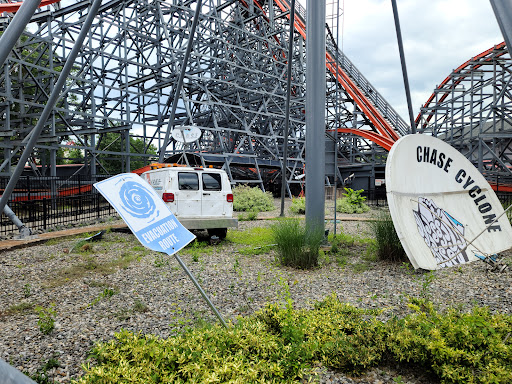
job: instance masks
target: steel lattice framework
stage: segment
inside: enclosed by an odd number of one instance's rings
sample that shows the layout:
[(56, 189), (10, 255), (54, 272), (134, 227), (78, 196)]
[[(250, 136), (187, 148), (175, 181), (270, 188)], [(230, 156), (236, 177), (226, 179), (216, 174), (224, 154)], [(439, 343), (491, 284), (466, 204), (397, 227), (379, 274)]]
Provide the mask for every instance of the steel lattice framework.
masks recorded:
[[(191, 22), (197, 5), (196, 1), (172, 0), (112, 0), (104, 2), (84, 44), (66, 88), (34, 150), (34, 161), (48, 165), (48, 173), (54, 172), (59, 159), (59, 148), (82, 150), (85, 155), (85, 166), (90, 175), (107, 174), (104, 164), (115, 156), (123, 158), (123, 171), (129, 171), (131, 156), (144, 156), (150, 163), (152, 155), (143, 151), (135, 155), (130, 147), (130, 137), (143, 139), (147, 150), (151, 145), (164, 152), (168, 158), (222, 165), (230, 174), (233, 182), (249, 182), (262, 184), (261, 169), (268, 167), (279, 168), (283, 161), (284, 128), (289, 32), (289, 3), (285, 0), (252, 1), (248, 0), (207, 0), (203, 2), (182, 89), (176, 95), (176, 86), (186, 47), (190, 39)], [(51, 92), (60, 70), (74, 43), (91, 2), (87, 0), (67, 6), (57, 3), (37, 12), (2, 69), (0, 79), (0, 145), (3, 149), (0, 175), (9, 175)], [(330, 30), (326, 26), (327, 40), (326, 75), (327, 85), (326, 150), (342, 164), (371, 163), (400, 136), (408, 132), (408, 126), (338, 48)], [(294, 41), (289, 133), (288, 140), (287, 178), (290, 183), (303, 170), (305, 145), (305, 10), (299, 7)], [(203, 133), (199, 141), (185, 145), (175, 140), (164, 146), (165, 134), (169, 128), (190, 125), (201, 127)], [(108, 134), (115, 136), (122, 149), (115, 151), (100, 145)], [(246, 178), (232, 171), (234, 167), (252, 168), (254, 177)], [(174, 97), (179, 99), (174, 121), (168, 121)], [(0, 18), (0, 31), (5, 30), (12, 17)], [(197, 156), (183, 156), (184, 151)]]
[(418, 132), (436, 136), (451, 144), (473, 162), (492, 184), (502, 184), (498, 188), (503, 190), (512, 185), (512, 124), (511, 115), (512, 109), (511, 76), (512, 60), (504, 42), (472, 58), (455, 69), (437, 88), (422, 108), (416, 120)]

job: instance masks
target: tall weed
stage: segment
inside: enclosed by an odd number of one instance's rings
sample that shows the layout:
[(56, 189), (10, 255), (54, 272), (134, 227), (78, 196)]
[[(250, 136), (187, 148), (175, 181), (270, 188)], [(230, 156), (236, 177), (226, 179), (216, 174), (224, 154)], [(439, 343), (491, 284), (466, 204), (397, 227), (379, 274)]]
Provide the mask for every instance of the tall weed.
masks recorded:
[(376, 244), (376, 250), (377, 256), (380, 260), (384, 260), (396, 262), (401, 261), (407, 261), (408, 259), (397, 234), (391, 217), (389, 213), (385, 212), (381, 213), (376, 221), (372, 221), (370, 225), (374, 233)]
[(285, 219), (277, 222), (272, 228), (274, 239), (277, 246), (278, 260), (281, 265), (289, 266), (302, 269), (308, 269), (318, 266), (318, 260), (319, 248), (324, 238), (324, 234), (322, 229), (310, 229), (303, 225), (296, 219)]

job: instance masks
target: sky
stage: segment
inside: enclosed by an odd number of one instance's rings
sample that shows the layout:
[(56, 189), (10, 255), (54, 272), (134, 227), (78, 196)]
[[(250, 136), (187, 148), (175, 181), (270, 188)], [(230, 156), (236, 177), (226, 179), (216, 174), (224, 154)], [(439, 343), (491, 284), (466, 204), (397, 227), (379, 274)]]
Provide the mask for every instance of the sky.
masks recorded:
[[(504, 40), (491, 7), (489, 0), (396, 0), (399, 15), (412, 100), (414, 118), (435, 88), (456, 68), (464, 62)], [(339, 0), (344, 16), (339, 28), (342, 33), (339, 43), (345, 54), (397, 112), (409, 123), (408, 113), (392, 8), (391, 0)], [(329, 4), (338, 0), (327, 0), (327, 14), (336, 8)], [(304, 5), (308, 4), (306, 0), (299, 0)]]

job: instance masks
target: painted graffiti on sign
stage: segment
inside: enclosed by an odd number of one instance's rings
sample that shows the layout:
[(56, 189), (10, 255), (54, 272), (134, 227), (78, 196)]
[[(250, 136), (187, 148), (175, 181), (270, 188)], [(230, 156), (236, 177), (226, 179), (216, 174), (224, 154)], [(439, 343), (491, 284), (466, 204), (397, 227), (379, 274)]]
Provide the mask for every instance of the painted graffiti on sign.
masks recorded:
[(432, 252), (440, 266), (445, 267), (465, 263), (469, 261), (466, 251), (467, 243), (464, 237), (464, 225), (458, 221), (446, 211), (440, 208), (430, 199), (420, 197), (418, 200), (418, 206), (417, 210), (413, 210), (419, 232), (425, 242)]

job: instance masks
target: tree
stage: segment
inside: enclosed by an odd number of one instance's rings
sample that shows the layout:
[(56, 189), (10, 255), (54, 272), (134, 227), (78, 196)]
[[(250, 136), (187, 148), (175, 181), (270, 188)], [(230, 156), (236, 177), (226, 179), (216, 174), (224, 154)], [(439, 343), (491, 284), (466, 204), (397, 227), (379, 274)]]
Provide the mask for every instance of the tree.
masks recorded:
[[(124, 171), (123, 164), (124, 160), (123, 155), (103, 154), (98, 154), (98, 160), (101, 165), (98, 169), (98, 173), (104, 173), (105, 171), (112, 175), (120, 173)], [(113, 132), (109, 132), (101, 135), (100, 139), (98, 140), (97, 151), (121, 152), (124, 151), (124, 141), (121, 134)], [(147, 154), (156, 156), (157, 150), (154, 145), (150, 145), (144, 153), (147, 146), (147, 143), (141, 138), (130, 137), (130, 154)], [(146, 156), (138, 156), (130, 155), (130, 171), (143, 167), (152, 161), (151, 159)]]

